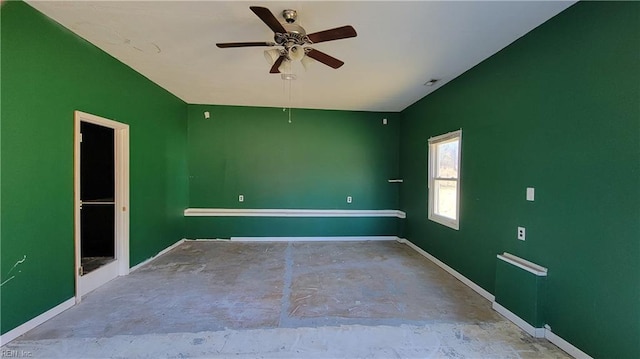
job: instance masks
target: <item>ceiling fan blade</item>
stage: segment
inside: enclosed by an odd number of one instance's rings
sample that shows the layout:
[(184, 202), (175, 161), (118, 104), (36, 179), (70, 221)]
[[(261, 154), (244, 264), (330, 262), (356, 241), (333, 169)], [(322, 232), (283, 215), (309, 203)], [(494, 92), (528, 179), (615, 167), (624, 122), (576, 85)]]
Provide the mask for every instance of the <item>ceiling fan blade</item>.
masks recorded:
[(320, 51), (312, 49), (306, 53), (306, 55), (332, 68), (336, 69), (342, 66), (344, 62)]
[(215, 45), (219, 48), (227, 48), (246, 47), (269, 46), (275, 46), (275, 43), (271, 42), (236, 42), (232, 43), (218, 43)]
[(318, 32), (307, 35), (307, 36), (312, 43), (316, 43), (335, 40), (353, 37), (358, 36), (355, 30), (351, 25), (345, 26)]
[(275, 33), (287, 33), (286, 29), (282, 25), (268, 8), (255, 6), (251, 6), (250, 8), (269, 28)]
[(281, 55), (274, 63), (269, 72), (272, 73), (280, 73), (279, 68), (282, 63), (286, 58), (286, 56), (285, 55)]

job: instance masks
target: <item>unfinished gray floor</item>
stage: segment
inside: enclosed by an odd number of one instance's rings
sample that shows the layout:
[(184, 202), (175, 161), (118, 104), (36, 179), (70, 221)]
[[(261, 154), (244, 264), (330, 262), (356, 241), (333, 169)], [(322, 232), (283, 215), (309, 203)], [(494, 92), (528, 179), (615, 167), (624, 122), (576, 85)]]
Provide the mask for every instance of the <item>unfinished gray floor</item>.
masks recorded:
[(567, 354), (545, 340), (534, 339), (491, 309), (491, 303), (405, 245), (395, 242), (187, 242), (129, 275), (115, 280), (89, 294), (77, 305), (12, 342), (2, 349), (29, 352), (35, 357), (87, 358), (102, 357), (312, 358), (466, 358), (565, 358)]

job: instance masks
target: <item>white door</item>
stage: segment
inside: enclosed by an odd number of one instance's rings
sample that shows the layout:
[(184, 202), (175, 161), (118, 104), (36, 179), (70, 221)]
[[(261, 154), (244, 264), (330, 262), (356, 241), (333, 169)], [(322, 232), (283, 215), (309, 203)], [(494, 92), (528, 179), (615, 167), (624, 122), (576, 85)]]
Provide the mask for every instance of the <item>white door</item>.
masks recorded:
[(128, 245), (128, 225), (129, 221), (128, 210), (128, 125), (86, 113), (75, 111), (75, 201), (76, 205), (75, 218), (76, 296), (77, 303), (86, 294), (120, 275), (127, 275), (129, 270)]

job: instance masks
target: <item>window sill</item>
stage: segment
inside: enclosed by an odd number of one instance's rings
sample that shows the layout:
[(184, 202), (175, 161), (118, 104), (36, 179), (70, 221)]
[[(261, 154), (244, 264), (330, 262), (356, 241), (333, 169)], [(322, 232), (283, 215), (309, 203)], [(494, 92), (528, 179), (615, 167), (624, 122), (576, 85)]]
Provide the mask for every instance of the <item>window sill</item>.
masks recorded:
[(433, 214), (428, 215), (428, 219), (432, 221), (445, 226), (451, 228), (455, 230), (459, 230), (459, 221), (449, 219), (449, 218), (444, 217)]

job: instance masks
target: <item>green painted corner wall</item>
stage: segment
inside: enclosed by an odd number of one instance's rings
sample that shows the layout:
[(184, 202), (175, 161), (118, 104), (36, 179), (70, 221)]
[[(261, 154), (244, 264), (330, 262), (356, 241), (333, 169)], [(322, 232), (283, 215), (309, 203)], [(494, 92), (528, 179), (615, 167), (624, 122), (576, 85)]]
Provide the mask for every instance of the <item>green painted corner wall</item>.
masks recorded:
[[(188, 132), (189, 164), (189, 207), (196, 208), (358, 209), (398, 209), (398, 185), (387, 181), (399, 175), (398, 155), (399, 113), (292, 109), (290, 124), (289, 113), (281, 108), (247, 107), (202, 105), (189, 105)], [(388, 235), (397, 233), (397, 221), (380, 221), (386, 225), (381, 227), (370, 220), (353, 220), (351, 228), (340, 219), (278, 219), (284, 227), (258, 218), (229, 218), (223, 219), (188, 217), (189, 238), (204, 238), (236, 236), (273, 236), (284, 233), (291, 236), (354, 235)], [(353, 197), (352, 205), (345, 202), (348, 195)], [(210, 112), (211, 119), (205, 119), (204, 111)], [(240, 203), (237, 197), (244, 194), (245, 201)], [(384, 117), (389, 121), (385, 126), (381, 121)], [(356, 234), (354, 228), (361, 228)]]
[[(640, 183), (640, 2), (579, 2), (467, 72), (403, 111), (401, 123), (401, 171), (404, 181), (401, 191), (401, 209), (407, 212), (405, 231), (408, 238), (490, 292), (495, 293), (496, 254), (506, 251), (547, 267), (545, 320), (554, 333), (593, 357), (640, 358)], [(426, 164), (427, 138), (463, 128), (460, 231), (456, 231), (427, 220)], [(526, 226), (527, 241), (516, 240), (516, 226)], [(525, 201), (526, 187), (536, 188), (536, 202)]]
[(504, 261), (496, 259), (495, 290), (495, 302), (516, 315), (531, 325), (535, 328), (543, 328), (546, 323), (544, 320), (544, 314), (546, 287), (546, 276), (539, 276)]
[[(188, 201), (186, 142), (186, 104), (139, 74), (67, 30), (24, 3), (11, 1), (2, 4), (1, 13), (1, 175), (0, 279), (5, 282), (0, 289), (2, 307), (0, 330), (4, 333), (74, 296), (74, 243), (73, 162), (74, 110), (79, 110), (130, 124), (130, 264), (135, 265), (182, 238), (186, 230), (182, 212)], [(26, 255), (26, 260), (12, 269)]]

